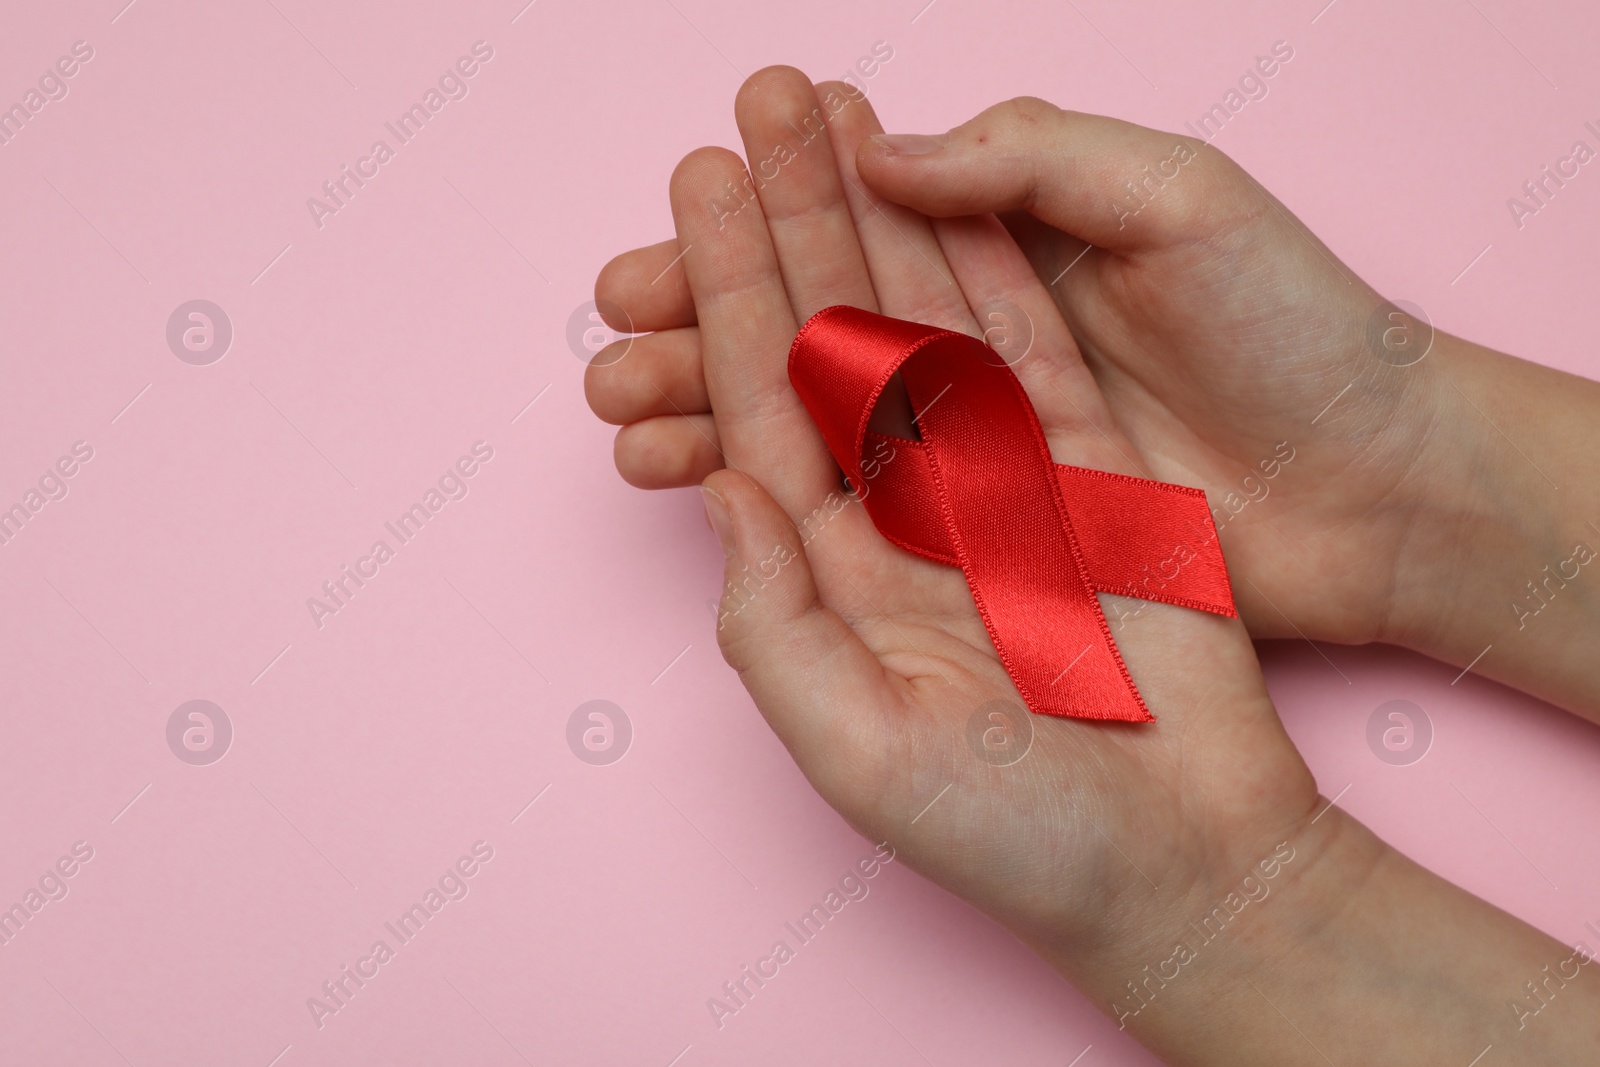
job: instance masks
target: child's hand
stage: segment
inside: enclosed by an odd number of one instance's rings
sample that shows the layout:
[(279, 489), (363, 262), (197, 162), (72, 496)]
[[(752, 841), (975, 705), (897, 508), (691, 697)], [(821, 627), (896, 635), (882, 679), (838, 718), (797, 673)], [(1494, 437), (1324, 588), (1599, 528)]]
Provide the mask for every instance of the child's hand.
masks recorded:
[[(1435, 428), (1435, 380), (1401, 364), (1427, 343), (1426, 327), (1380, 313), (1381, 300), (1229, 158), (1200, 142), (1023, 98), (998, 105), (948, 133), (899, 150), (867, 136), (879, 130), (870, 105), (838, 83), (821, 87), (823, 100), (848, 101), (830, 121), (830, 136), (807, 143), (788, 126), (813, 110), (793, 75), (765, 72), (746, 84), (737, 109), (748, 155), (765, 184), (762, 204), (748, 203), (744, 172), (729, 172), (730, 187), (706, 188), (695, 212), (731, 227), (766, 209), (775, 229), (826, 238), (821, 257), (779, 256), (789, 295), (808, 284), (831, 300), (868, 306), (875, 296), (886, 313), (984, 336), (1012, 361), (1040, 412), (1051, 411), (1065, 439), (1128, 440), (1133, 446), (1110, 449), (1119, 470), (1206, 489), (1219, 523), (1242, 614), (1253, 634), (1361, 642), (1389, 637), (1390, 599), (1406, 583), (1403, 539), (1414, 517), (1415, 482), (1460, 440)], [(637, 328), (667, 331), (635, 341), (627, 360), (590, 370), (588, 393), (601, 416), (626, 426), (617, 438), (617, 465), (634, 484), (657, 487), (691, 484), (721, 466), (684, 269), (676, 239), (617, 257), (597, 283), (597, 296), (629, 310)], [(830, 201), (837, 210), (790, 217), (782, 204)], [(998, 212), (1032, 263), (1028, 265), (988, 212)], [(831, 141), (837, 172), (821, 167)]]
[[(1150, 466), (1141, 449), (1105, 418), (1103, 400), (1042, 283), (995, 219), (946, 223), (942, 246), (928, 220), (904, 209), (868, 207), (855, 219), (831, 144), (823, 137), (801, 149), (755, 205), (721, 218), (706, 207), (745, 178), (740, 158), (720, 148), (695, 151), (673, 173), (671, 198), (705, 373), (701, 411), (711, 410), (728, 467), (706, 479), (708, 514), (731, 552), (726, 576), (742, 594), (724, 596), (720, 643), (758, 705), (820, 793), (870, 839), (888, 839), (913, 866), (983, 907), (1090, 982), (1171, 954), (1166, 939), (1192, 914), (1203, 914), (1283, 842), (1300, 849), (1341, 824), (1337, 816), (1310, 827), (1318, 805), (1314, 782), (1284, 733), (1266, 694), (1250, 641), (1240, 621), (1156, 603), (1120, 601), (1141, 615), (1115, 630), (1118, 645), (1158, 723), (1139, 728), (1029, 716), (993, 649), (961, 572), (911, 555), (886, 541), (855, 502), (830, 515), (841, 495), (838, 470), (787, 379), (786, 357), (799, 323), (824, 306), (843, 303), (979, 333), (974, 309), (1007, 299), (1036, 323), (1038, 356), (1018, 364), (1058, 462), (1132, 473)], [(785, 136), (784, 121), (816, 107), (812, 85), (794, 71), (768, 71), (740, 94), (739, 115), (752, 152)], [(1031, 751), (1011, 767), (987, 763), (969, 741), (969, 727), (984, 705), (1009, 704), (1011, 728), (1035, 732)], [(640, 338), (622, 366), (644, 377), (667, 365), (672, 334)], [(834, 117), (833, 138), (849, 147), (877, 127), (863, 100)], [(707, 427), (657, 413), (635, 433), (686, 438)], [(810, 523), (806, 545), (795, 527), (821, 509), (832, 517)], [(682, 390), (688, 375), (659, 386)]]
[[(836, 302), (977, 334), (999, 325), (999, 351), (1016, 359), (1019, 323), (1031, 330), (1031, 346), (1016, 364), (1058, 461), (1206, 486), (1214, 503), (1272, 490), (1227, 521), (1223, 536), (1243, 607), (1260, 633), (1284, 629), (1267, 596), (1318, 635), (1358, 639), (1382, 632), (1418, 470), (1461, 437), (1457, 418), (1444, 445), (1419, 443), (1437, 419), (1439, 379), (1389, 366), (1367, 347), (1367, 318), (1377, 303), (1219, 153), (1203, 150), (1131, 218), (1088, 194), (1169, 154), (1175, 138), (1022, 100), (988, 111), (934, 152), (911, 156), (861, 142), (878, 128), (869, 106), (833, 83), (813, 88), (796, 70), (772, 67), (747, 82), (736, 107), (748, 154), (767, 181), (757, 203), (729, 199), (747, 178), (738, 156), (715, 148), (691, 153), (670, 183), (677, 238), (613, 260), (596, 289), (646, 331), (621, 363), (596, 362), (586, 383), (596, 411), (618, 423), (617, 465), (635, 485), (705, 484), (707, 513), (729, 552), (721, 645), (762, 711), (819, 793), (872, 840), (888, 839), (911, 865), (998, 917), (1169, 1063), (1235, 1067), (1320, 1062), (1468, 1062), (1489, 1044), (1530, 1063), (1569, 1064), (1592, 1054), (1600, 992), (1592, 980), (1565, 988), (1571, 1013), (1530, 1028), (1504, 1009), (1508, 978), (1576, 963), (1569, 949), (1414, 865), (1317, 797), (1310, 775), (1279, 725), (1241, 622), (1162, 604), (1105, 598), (1118, 646), (1158, 722), (1135, 727), (1028, 715), (995, 654), (961, 573), (894, 548), (853, 502), (838, 511), (839, 473), (787, 379), (786, 354), (800, 321)], [(1035, 734), (1020, 761), (996, 766), (973, 736), (1007, 727)], [(789, 127), (820, 106), (834, 112), (826, 135), (806, 140)], [(1462, 533), (1434, 487), (1432, 544)], [(1565, 379), (1540, 387), (1548, 409), (1578, 391)], [(1514, 362), (1457, 349), (1461, 361), (1503, 369)], [(905, 431), (908, 411), (886, 402), (877, 416)], [(1099, 245), (1051, 287), (1083, 247), (1055, 226)], [(1032, 264), (987, 210), (1021, 210), (1005, 217)], [(871, 188), (947, 218), (936, 221), (867, 190)], [(1465, 483), (1458, 471), (1437, 481), (1447, 497)], [(1009, 723), (984, 717), (996, 701), (1010, 706)], [(1600, 405), (1572, 405), (1564, 426)]]

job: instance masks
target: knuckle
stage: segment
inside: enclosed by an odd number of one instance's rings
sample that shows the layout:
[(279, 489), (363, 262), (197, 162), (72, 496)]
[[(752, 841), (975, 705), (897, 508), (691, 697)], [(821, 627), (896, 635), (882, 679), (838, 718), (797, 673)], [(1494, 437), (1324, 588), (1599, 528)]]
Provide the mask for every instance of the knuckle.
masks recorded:
[(1053, 104), (1041, 98), (1033, 96), (1019, 96), (1005, 102), (1002, 106), (1006, 108), (1008, 116), (1015, 124), (1023, 126), (1035, 126), (1049, 121), (1060, 114), (1060, 109)]

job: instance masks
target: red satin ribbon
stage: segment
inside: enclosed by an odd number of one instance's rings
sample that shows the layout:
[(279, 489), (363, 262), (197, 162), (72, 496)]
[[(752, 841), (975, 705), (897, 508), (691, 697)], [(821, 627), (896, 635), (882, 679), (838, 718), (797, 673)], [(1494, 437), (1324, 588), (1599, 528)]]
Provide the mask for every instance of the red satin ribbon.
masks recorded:
[[(1205, 494), (1197, 489), (1054, 463), (1034, 409), (1013, 371), (982, 341), (954, 332), (839, 305), (815, 313), (799, 331), (788, 358), (791, 381), (881, 533), (908, 551), (962, 569), (1000, 658), (1031, 711), (1042, 714), (1141, 722), (1153, 720), (1119, 654), (1095, 593), (1113, 593), (1236, 616), (1231, 588)], [(867, 421), (881, 393), (897, 370), (909, 395), (922, 440), (914, 441), (870, 432)]]

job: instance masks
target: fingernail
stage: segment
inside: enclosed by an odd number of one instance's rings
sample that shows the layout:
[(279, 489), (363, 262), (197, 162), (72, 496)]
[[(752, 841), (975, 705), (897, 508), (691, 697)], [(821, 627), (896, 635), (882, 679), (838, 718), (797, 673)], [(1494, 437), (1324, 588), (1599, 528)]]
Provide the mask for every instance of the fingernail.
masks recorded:
[(736, 551), (731, 515), (724, 499), (712, 489), (702, 486), (701, 488), (708, 525), (717, 536), (727, 558), (731, 560), (734, 556)]
[(929, 135), (919, 134), (872, 134), (871, 139), (894, 153), (904, 155), (922, 155), (931, 153), (946, 147), (948, 143), (948, 134)]

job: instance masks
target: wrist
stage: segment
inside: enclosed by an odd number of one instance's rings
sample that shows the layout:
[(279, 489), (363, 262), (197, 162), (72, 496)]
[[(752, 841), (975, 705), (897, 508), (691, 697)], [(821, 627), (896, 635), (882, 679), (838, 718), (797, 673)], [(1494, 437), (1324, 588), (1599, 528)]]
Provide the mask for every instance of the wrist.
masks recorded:
[(1079, 946), (1033, 945), (1037, 951), (1125, 1030), (1172, 1064), (1238, 1066), (1297, 1062), (1306, 1049), (1285, 1040), (1281, 1022), (1261, 996), (1280, 976), (1315, 971), (1322, 946), (1337, 938), (1342, 916), (1363, 885), (1393, 855), (1388, 846), (1320, 797), (1311, 810), (1282, 827), (1214, 853), (1205, 870), (1180, 888), (1157, 890), (1122, 915), (1108, 917), (1107, 924), (1127, 933), (1093, 953)]
[(1470, 1063), (1491, 1045), (1528, 1064), (1570, 1064), (1593, 1054), (1593, 1019), (1600, 1016), (1600, 963), (1591, 962), (1594, 946), (1566, 946), (1425, 870), (1384, 843), (1353, 818), (1323, 802), (1316, 811), (1281, 831), (1280, 844), (1254, 846), (1264, 857), (1292, 856), (1273, 865), (1250, 864), (1233, 885), (1221, 871), (1182, 900), (1150, 911), (1118, 954), (1094, 959), (1045, 950), (1041, 953), (1129, 1033), (1175, 1067), (1276, 1067), (1327, 1062), (1406, 1065), (1422, 1062)]
[[(1534, 615), (1568, 613), (1593, 605), (1600, 581), (1586, 581), (1582, 561), (1572, 558), (1580, 542), (1591, 552), (1600, 549), (1600, 531), (1585, 520), (1600, 520), (1582, 487), (1594, 474), (1572, 463), (1597, 409), (1595, 385), (1441, 333), (1430, 388), (1434, 430), (1408, 481), (1405, 533), (1399, 545), (1379, 639), (1461, 666), (1474, 663), (1482, 672), (1557, 699), (1576, 695), (1541, 688), (1539, 676), (1565, 672), (1558, 662), (1533, 662), (1557, 654), (1559, 646), (1517, 647)], [(1497, 646), (1501, 655), (1478, 662)]]

